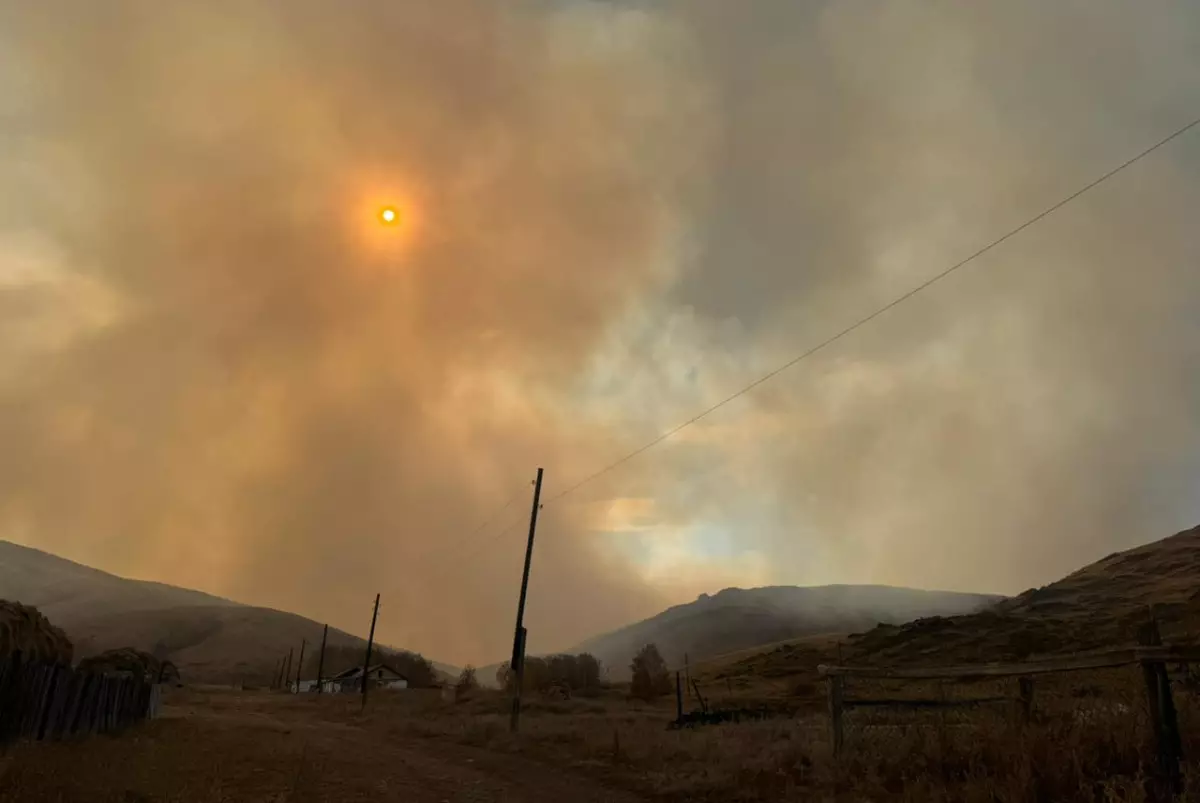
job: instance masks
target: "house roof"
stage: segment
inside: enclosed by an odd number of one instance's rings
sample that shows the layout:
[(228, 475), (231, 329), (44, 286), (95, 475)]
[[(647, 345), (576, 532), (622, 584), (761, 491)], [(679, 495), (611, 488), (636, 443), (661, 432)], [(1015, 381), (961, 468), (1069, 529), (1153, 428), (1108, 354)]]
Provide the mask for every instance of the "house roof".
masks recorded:
[[(409, 680), (404, 674), (383, 663), (378, 663), (368, 667), (368, 675), (374, 674), (381, 670), (384, 670), (396, 679)], [(358, 666), (346, 670), (328, 679), (331, 680), (344, 680), (362, 677), (362, 667)]]

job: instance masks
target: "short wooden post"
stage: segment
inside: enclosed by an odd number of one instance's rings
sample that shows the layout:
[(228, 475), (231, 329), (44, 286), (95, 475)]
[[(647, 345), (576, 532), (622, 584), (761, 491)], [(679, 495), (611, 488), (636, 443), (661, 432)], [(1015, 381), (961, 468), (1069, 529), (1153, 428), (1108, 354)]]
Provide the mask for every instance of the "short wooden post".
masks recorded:
[[(1142, 661), (1142, 669), (1147, 691), (1147, 702), (1155, 738), (1157, 759), (1160, 772), (1171, 793), (1178, 794), (1182, 788), (1182, 779), (1180, 771), (1182, 752), (1177, 716), (1165, 663), (1161, 661)], [(1156, 620), (1152, 619), (1139, 628), (1138, 639), (1140, 645), (1150, 647), (1162, 646), (1161, 637)]]
[(14, 650), (10, 657), (5, 672), (5, 680), (0, 698), (0, 743), (6, 742), (18, 736), (17, 725), (23, 667), (21, 650)]
[(51, 714), (58, 699), (57, 695), (59, 683), (59, 678), (62, 668), (56, 665), (49, 669), (49, 675), (40, 712), (37, 721), (35, 739), (40, 742), (45, 739), (46, 731), (51, 719)]
[(1032, 677), (1021, 677), (1018, 679), (1019, 689), (1019, 699), (1021, 716), (1023, 723), (1028, 723), (1032, 721), (1033, 704), (1034, 694), (1034, 681)]
[(832, 674), (828, 676), (829, 711), (830, 715), (833, 753), (836, 757), (842, 752), (843, 742), (844, 676)]
[(296, 692), (299, 693), (300, 689), (300, 683), (303, 671), (303, 663), (306, 646), (306, 639), (302, 639), (302, 643), (296, 670)]
[(701, 711), (706, 715), (708, 712), (708, 705), (706, 700), (701, 693), (697, 682), (693, 677), (692, 682), (692, 688), (696, 698), (701, 707)]
[(75, 699), (73, 700), (67, 723), (66, 731), (68, 735), (74, 735), (79, 729), (81, 720), (94, 684), (94, 675), (89, 673), (83, 678)]
[(677, 715), (676, 724), (681, 723), (683, 719), (682, 681), (680, 672), (676, 670), (675, 677), (676, 696), (677, 708)]

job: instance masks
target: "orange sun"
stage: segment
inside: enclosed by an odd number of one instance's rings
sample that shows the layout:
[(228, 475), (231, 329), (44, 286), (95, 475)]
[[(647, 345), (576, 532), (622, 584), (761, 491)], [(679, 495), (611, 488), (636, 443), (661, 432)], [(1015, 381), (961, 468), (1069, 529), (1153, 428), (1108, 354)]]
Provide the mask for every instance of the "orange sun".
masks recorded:
[(379, 219), (386, 225), (393, 225), (399, 221), (399, 215), (395, 207), (388, 206), (379, 211)]

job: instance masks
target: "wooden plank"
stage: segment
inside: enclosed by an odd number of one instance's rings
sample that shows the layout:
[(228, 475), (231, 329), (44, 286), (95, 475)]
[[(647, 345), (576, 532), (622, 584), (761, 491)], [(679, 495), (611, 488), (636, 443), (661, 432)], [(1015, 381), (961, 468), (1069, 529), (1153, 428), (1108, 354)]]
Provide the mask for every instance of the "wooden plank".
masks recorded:
[(838, 675), (832, 675), (827, 678), (828, 685), (829, 707), (831, 726), (832, 749), (835, 757), (841, 754), (844, 739), (843, 722), (844, 678)]
[(80, 679), (79, 686), (69, 709), (64, 729), (66, 736), (74, 735), (79, 729), (84, 710), (84, 706), (89, 697), (89, 693), (94, 682), (94, 676), (90, 673), (86, 673)]
[(1019, 702), (1022, 721), (1029, 724), (1032, 720), (1034, 693), (1034, 679), (1031, 677), (1023, 676), (1019, 678), (1019, 694), (1018, 698)]
[(0, 745), (17, 737), (16, 727), (19, 714), (18, 706), (22, 671), (22, 655), (19, 650), (12, 653), (6, 663), (3, 682), (0, 686)]
[(967, 707), (986, 704), (1008, 703), (1012, 701), (1010, 697), (1001, 696), (995, 697), (962, 699), (958, 700), (950, 699), (842, 699), (842, 708), (869, 707), (899, 707), (922, 708), (940, 708)]
[[(1182, 789), (1182, 776), (1180, 770), (1182, 751), (1176, 712), (1165, 663), (1160, 660), (1150, 660), (1143, 658), (1142, 665), (1143, 676), (1147, 690), (1147, 701), (1153, 729), (1160, 776), (1160, 784), (1166, 788), (1156, 789), (1154, 797), (1165, 800), (1173, 799)], [(1139, 628), (1138, 635), (1139, 643), (1153, 647), (1161, 646), (1161, 639), (1156, 620), (1152, 619)]]
[(57, 695), (61, 692), (60, 681), (61, 668), (57, 666), (51, 666), (46, 670), (48, 677), (33, 736), (38, 741), (44, 741), (53, 708), (58, 699)]
[(1190, 663), (1200, 661), (1200, 648), (1188, 647), (1143, 646), (1118, 648), (1095, 653), (1029, 662), (954, 665), (919, 667), (861, 667), (818, 665), (820, 675), (884, 679), (931, 680), (936, 679), (974, 679), (1028, 675), (1113, 668), (1149, 661)]

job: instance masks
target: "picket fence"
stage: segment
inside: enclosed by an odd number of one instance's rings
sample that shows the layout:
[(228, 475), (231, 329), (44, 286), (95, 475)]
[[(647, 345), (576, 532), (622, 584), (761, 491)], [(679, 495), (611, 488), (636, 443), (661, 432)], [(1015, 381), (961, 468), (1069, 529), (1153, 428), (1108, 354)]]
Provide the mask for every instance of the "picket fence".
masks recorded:
[(157, 715), (159, 709), (160, 685), (130, 676), (108, 675), (77, 670), (70, 667), (21, 661), (20, 653), (13, 653), (6, 661), (0, 662), (0, 745), (24, 739), (39, 740), (56, 740), (97, 733), (112, 733)]

